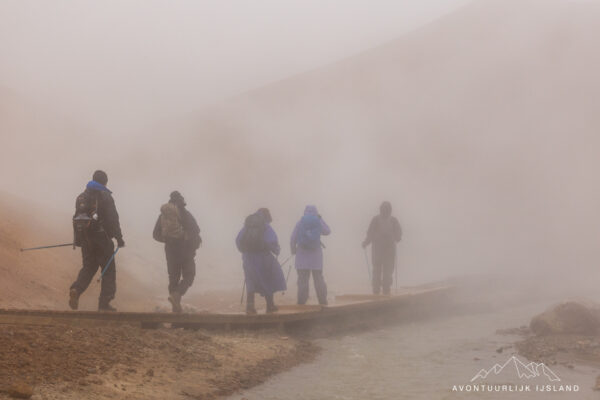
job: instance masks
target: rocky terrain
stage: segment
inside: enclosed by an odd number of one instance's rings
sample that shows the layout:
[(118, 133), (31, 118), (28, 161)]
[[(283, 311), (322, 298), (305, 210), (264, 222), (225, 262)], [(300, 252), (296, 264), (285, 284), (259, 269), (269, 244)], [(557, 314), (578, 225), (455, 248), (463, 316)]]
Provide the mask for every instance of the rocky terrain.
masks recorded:
[(523, 340), (516, 343), (516, 347), (519, 353), (531, 360), (544, 363), (547, 365), (562, 364), (572, 368), (577, 363), (585, 363), (600, 366), (600, 309), (593, 305), (570, 301), (559, 304), (532, 318), (529, 328), (513, 332), (524, 336)]

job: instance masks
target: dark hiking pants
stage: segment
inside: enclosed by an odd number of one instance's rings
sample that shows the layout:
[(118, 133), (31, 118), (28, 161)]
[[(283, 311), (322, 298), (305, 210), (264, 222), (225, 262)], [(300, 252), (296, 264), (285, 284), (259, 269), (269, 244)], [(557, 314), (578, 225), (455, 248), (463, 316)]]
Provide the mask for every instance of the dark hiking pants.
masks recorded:
[(323, 277), (322, 269), (321, 270), (297, 269), (298, 277), (298, 304), (304, 304), (307, 302), (309, 295), (309, 279), (312, 272), (315, 289), (319, 303), (322, 305), (327, 305), (327, 287)]
[[(247, 310), (255, 309), (255, 292), (250, 292), (250, 290), (247, 294)], [(274, 296), (273, 294), (269, 294), (264, 296), (268, 308), (274, 307)]]
[(170, 294), (176, 292), (180, 295), (183, 296), (191, 286), (195, 278), (196, 268), (194, 259), (195, 255), (195, 251), (189, 251), (184, 245), (169, 245), (165, 246), (169, 283), (168, 289)]
[[(90, 233), (89, 240), (82, 245), (82, 267), (75, 282), (72, 284), (71, 289), (76, 289), (80, 296), (88, 287), (97, 272), (102, 271), (115, 250), (113, 241), (109, 239), (105, 232)], [(115, 297), (116, 289), (116, 266), (114, 258), (102, 278), (101, 285), (101, 290), (99, 300), (99, 305), (107, 305)]]
[(377, 257), (373, 257), (373, 267), (372, 286), (374, 294), (379, 294), (383, 288), (383, 295), (389, 295), (393, 280), (393, 276), (395, 268), (395, 254), (392, 253)]

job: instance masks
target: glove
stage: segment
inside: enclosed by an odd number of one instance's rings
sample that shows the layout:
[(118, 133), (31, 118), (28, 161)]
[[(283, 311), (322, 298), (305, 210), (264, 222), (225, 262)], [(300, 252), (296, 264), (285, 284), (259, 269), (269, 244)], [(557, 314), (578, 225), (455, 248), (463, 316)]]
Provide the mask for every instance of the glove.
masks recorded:
[(125, 247), (125, 243), (122, 237), (121, 238), (117, 238), (117, 246), (120, 248)]

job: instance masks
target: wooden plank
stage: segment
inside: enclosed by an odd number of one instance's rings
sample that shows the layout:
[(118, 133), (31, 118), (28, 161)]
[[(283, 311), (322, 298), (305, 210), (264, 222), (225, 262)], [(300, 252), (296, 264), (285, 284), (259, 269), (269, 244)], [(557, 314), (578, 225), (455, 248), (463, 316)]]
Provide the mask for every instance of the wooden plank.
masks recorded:
[(166, 313), (122, 312), (65, 311), (43, 310), (6, 310), (0, 309), (0, 323), (5, 324), (47, 325), (60, 324), (80, 325), (104, 323), (116, 324), (121, 323), (133, 323), (148, 327), (170, 324), (177, 326), (203, 327), (221, 329), (273, 327), (280, 327), (308, 322), (318, 322), (328, 320), (334, 320), (345, 316), (350, 317), (361, 315), (367, 316), (371, 313), (378, 313), (386, 310), (410, 305), (416, 302), (422, 301), (442, 295), (448, 291), (448, 287), (417, 289), (393, 296), (355, 295), (345, 295), (336, 297), (336, 303), (330, 306), (306, 305), (295, 305), (281, 306), (278, 313), (269, 314), (247, 315), (239, 313), (216, 314), (212, 313), (183, 314)]

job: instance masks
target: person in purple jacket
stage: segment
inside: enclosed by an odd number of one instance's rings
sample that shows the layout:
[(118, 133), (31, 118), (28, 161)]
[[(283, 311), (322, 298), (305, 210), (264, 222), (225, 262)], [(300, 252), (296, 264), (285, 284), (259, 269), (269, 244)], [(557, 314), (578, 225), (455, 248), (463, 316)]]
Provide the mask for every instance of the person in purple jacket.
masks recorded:
[(237, 248), (242, 254), (243, 265), (247, 295), (247, 304), (246, 313), (250, 315), (256, 314), (255, 303), (255, 292), (264, 296), (267, 304), (266, 313), (272, 313), (278, 311), (273, 298), (275, 292), (287, 290), (285, 278), (281, 266), (276, 257), (281, 252), (277, 236), (270, 224), (272, 220), (269, 210), (265, 208), (261, 208), (255, 213), (247, 217), (244, 224), (236, 239)]
[(321, 217), (318, 212), (316, 207), (312, 205), (308, 205), (305, 209), (304, 215), (296, 225), (291, 237), (291, 254), (296, 256), (295, 263), (298, 275), (298, 296), (297, 301), (300, 305), (305, 304), (308, 299), (309, 291), (309, 279), (312, 271), (315, 289), (319, 303), (322, 305), (327, 305), (327, 287), (323, 277), (323, 247), (320, 239), (322, 235), (329, 235), (331, 231), (329, 227)]

